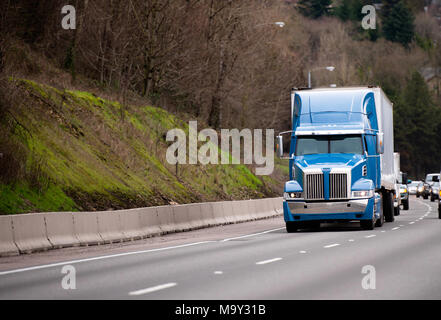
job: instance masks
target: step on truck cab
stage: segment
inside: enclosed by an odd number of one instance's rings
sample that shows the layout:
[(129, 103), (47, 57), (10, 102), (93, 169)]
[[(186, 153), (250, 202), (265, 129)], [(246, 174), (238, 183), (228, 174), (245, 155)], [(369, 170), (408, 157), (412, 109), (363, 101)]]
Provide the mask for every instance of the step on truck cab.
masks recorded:
[(292, 130), (280, 133), (276, 138), (277, 154), (283, 158), (283, 137), (287, 135), (290, 140), (289, 155), (289, 181), (285, 182), (283, 208), (287, 232), (293, 232), (305, 227), (318, 226), (323, 222), (360, 221), (362, 229), (372, 229), (376, 226), (382, 226), (384, 221), (390, 222), (394, 221), (394, 197), (397, 193), (394, 169), (393, 114), (392, 104), (380, 87), (363, 87), (349, 88), (340, 88), (294, 89), (291, 93), (291, 110)]

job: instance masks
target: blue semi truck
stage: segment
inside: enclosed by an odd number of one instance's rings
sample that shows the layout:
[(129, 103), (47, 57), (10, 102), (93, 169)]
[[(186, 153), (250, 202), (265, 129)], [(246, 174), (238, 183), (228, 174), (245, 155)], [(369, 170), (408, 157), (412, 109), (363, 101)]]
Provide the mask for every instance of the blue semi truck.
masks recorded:
[(280, 133), (276, 138), (277, 154), (284, 158), (283, 137), (290, 138), (289, 158), (289, 181), (285, 182), (283, 208), (287, 232), (294, 232), (302, 228), (317, 227), (323, 222), (358, 221), (363, 229), (370, 230), (382, 226), (384, 222), (394, 222), (394, 200), (397, 195), (397, 179), (394, 168), (393, 117), (393, 106), (380, 87), (294, 89), (291, 93), (291, 110), (292, 130)]

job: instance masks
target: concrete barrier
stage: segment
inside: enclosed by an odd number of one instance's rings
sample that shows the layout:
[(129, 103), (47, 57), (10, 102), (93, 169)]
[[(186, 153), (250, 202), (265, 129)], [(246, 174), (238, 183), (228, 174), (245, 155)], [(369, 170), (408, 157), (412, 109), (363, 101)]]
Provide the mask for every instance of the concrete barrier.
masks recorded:
[(272, 200), (274, 204), (275, 209), (278, 214), (282, 214), (283, 212), (283, 198), (279, 197), (280, 198), (272, 198)]
[(15, 243), (14, 243), (12, 223), (12, 216), (0, 216), (0, 256), (6, 256), (17, 255), (19, 254), (19, 250)]
[(122, 242), (125, 238), (122, 232), (122, 228), (119, 213), (116, 211), (103, 211), (97, 212), (98, 222), (98, 229), (101, 236), (105, 243), (109, 243)]
[(206, 202), (208, 203), (201, 203), (200, 205), (203, 222), (203, 226), (213, 226), (217, 225), (216, 219), (215, 219), (213, 210), (213, 206), (211, 202)]
[(240, 211), (239, 212), (237, 215), (238, 217), (238, 221), (244, 222), (245, 221), (249, 221), (253, 220), (252, 212), (254, 211), (254, 208), (250, 207), (249, 202), (250, 204), (250, 200), (240, 200), (242, 201), (238, 201), (238, 207)]
[(225, 217), (224, 208), (224, 203), (222, 202), (214, 202), (210, 203), (212, 204), (213, 213), (216, 224), (217, 225), (223, 225), (227, 223), (227, 221)]
[(114, 211), (92, 212), (82, 212), (40, 213), (0, 217), (0, 256), (5, 255), (23, 253), (47, 249), (79, 245), (90, 245), (139, 239), (144, 237), (195, 229), (211, 226), (260, 219), (279, 215), (283, 212), (282, 207), (282, 198), (230, 201), (153, 207)]
[(251, 220), (255, 220), (259, 218), (260, 217), (259, 213), (261, 210), (261, 206), (255, 201), (259, 201), (260, 200), (256, 200), (250, 199), (252, 200), (248, 200), (248, 203), (250, 215)]
[(237, 221), (237, 217), (234, 215), (233, 204), (231, 201), (224, 201), (223, 203), (224, 207), (224, 211), (226, 222), (230, 224), (230, 223), (234, 223)]
[(75, 234), (79, 241), (81, 245), (91, 245), (100, 244), (104, 242), (104, 241), (100, 235), (98, 228), (98, 218), (96, 212), (77, 212), (73, 214), (74, 222), (74, 226)]
[(141, 209), (131, 209), (125, 210), (118, 211), (121, 227), (121, 231), (125, 240), (137, 240), (143, 238), (143, 233), (141, 228), (140, 213)]
[(47, 237), (51, 244), (56, 248), (76, 246), (80, 245), (80, 241), (75, 234), (73, 216), (73, 212), (53, 212), (44, 214), (45, 224), (46, 222)]
[(176, 232), (173, 210), (172, 206), (158, 206), (160, 207), (156, 207), (157, 215), (160, 229), (163, 234), (174, 232)]
[(29, 252), (45, 250), (52, 248), (52, 245), (47, 238), (45, 220), (44, 218), (45, 214), (41, 213), (32, 213), (34, 214), (13, 215), (12, 220), (13, 234), (15, 243), (21, 253), (29, 253)]
[[(159, 218), (158, 211), (159, 207), (148, 207), (139, 209), (140, 228), (143, 237), (150, 237), (160, 235), (165, 233), (165, 230), (162, 230), (162, 226)], [(169, 226), (170, 230), (172, 229), (171, 223), (168, 224), (164, 223), (163, 227)], [(169, 211), (171, 217), (171, 209), (167, 211)], [(161, 207), (165, 209), (167, 207)], [(165, 214), (162, 216), (165, 217)]]
[(187, 206), (189, 222), (191, 227), (191, 229), (198, 229), (208, 225), (207, 219), (204, 218), (204, 215), (207, 213), (202, 211), (202, 204), (188, 204), (184, 206)]
[(188, 205), (174, 205), (173, 207), (172, 205), (175, 227), (175, 231), (186, 231), (190, 230), (194, 227), (193, 226), (190, 222), (189, 215)]

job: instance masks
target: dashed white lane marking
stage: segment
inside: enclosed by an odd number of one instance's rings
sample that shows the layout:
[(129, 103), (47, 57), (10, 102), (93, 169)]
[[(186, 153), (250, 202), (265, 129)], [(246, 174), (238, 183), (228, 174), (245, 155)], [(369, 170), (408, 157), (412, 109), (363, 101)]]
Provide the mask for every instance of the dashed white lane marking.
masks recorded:
[(240, 239), (244, 238), (251, 237), (268, 233), (285, 229), (283, 226), (282, 228), (278, 228), (269, 230), (263, 232), (250, 234), (226, 239), (220, 240), (220, 242), (225, 242), (233, 240)]
[(383, 233), (387, 231), (383, 230), (381, 232)]
[(377, 236), (373, 234), (371, 235), (365, 236), (365, 238), (371, 238)]
[(348, 242), (354, 242), (356, 240), (352, 239), (349, 239)]
[(223, 274), (223, 271), (214, 271), (214, 274), (219, 275)]
[(299, 253), (304, 254), (308, 252), (306, 251), (303, 250), (299, 251)]
[(335, 247), (341, 245), (337, 243), (334, 244), (332, 244), (324, 246), (324, 248), (330, 248)]
[(158, 291), (173, 287), (177, 285), (177, 283), (171, 282), (173, 283), (168, 283), (156, 286), (138, 290), (130, 292), (129, 291), (129, 295), (135, 296), (142, 295)]
[(267, 260), (256, 262), (256, 265), (262, 265), (267, 264), (278, 261), (282, 260), (282, 258), (278, 257), (279, 258), (275, 258)]
[(414, 224), (416, 222), (413, 221), (408, 224)]
[(401, 227), (396, 227), (394, 228), (390, 229), (392, 230), (396, 230), (400, 228)]

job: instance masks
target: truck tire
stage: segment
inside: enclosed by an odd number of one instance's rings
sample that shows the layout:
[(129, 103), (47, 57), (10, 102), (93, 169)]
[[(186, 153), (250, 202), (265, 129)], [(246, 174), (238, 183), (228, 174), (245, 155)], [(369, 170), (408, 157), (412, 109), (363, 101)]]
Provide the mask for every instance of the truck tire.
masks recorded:
[[(394, 207), (394, 216), (399, 216), (400, 214), (400, 206), (399, 205), (396, 207)], [(404, 203), (403, 204), (404, 206)]]
[(385, 191), (383, 194), (383, 201), (385, 221), (388, 222), (393, 222), (394, 220), (394, 208), (392, 194), (391, 192)]
[(441, 218), (441, 206), (438, 206), (438, 216), (440, 220)]
[(290, 222), (286, 222), (286, 227), (287, 233), (293, 233), (298, 231), (299, 227), (299, 223), (298, 222), (288, 221)]
[(385, 220), (383, 212), (381, 212), (380, 217), (377, 221), (376, 219), (375, 226), (376, 227), (382, 227), (384, 223), (384, 219)]
[(409, 200), (405, 200), (403, 203), (403, 210), (409, 210)]

